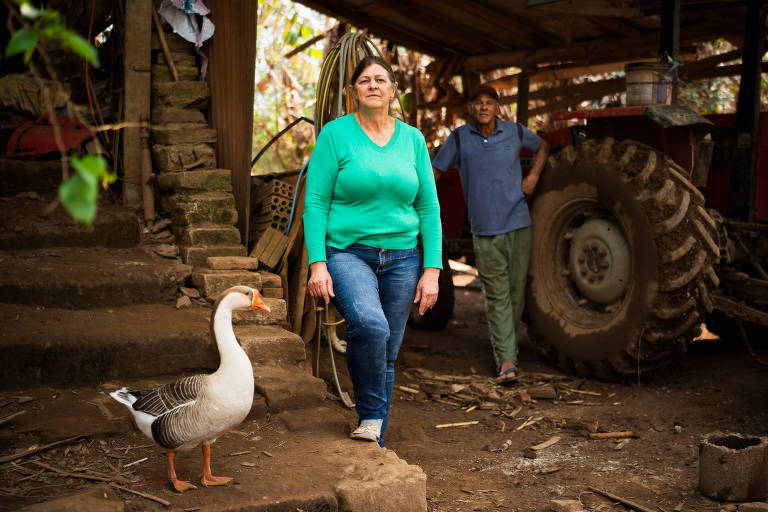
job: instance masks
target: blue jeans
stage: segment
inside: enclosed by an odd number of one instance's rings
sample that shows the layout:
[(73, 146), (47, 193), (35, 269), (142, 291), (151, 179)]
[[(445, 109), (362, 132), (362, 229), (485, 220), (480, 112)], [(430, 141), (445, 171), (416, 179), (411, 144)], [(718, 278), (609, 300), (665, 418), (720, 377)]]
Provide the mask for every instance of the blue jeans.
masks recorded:
[[(327, 267), (333, 281), (335, 307), (345, 319), (347, 344), (346, 359), (352, 383), (359, 420), (372, 419), (382, 419), (382, 436), (386, 428), (394, 381), (394, 363), (397, 358), (418, 281), (421, 275), (422, 258), (417, 248), (401, 250), (375, 248), (356, 243), (343, 250), (326, 246)], [(378, 443), (384, 447), (383, 436)]]

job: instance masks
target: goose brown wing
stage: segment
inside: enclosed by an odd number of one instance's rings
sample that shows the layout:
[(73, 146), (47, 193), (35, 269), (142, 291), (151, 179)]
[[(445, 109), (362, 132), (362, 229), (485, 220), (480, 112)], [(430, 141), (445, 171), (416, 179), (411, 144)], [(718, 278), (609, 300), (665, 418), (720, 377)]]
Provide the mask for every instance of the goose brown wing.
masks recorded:
[(133, 405), (134, 410), (143, 412), (155, 416), (159, 416), (167, 413), (179, 407), (195, 401), (198, 397), (203, 385), (203, 375), (194, 375), (196, 376), (185, 377), (160, 387), (149, 390), (135, 391), (131, 393), (139, 398)]

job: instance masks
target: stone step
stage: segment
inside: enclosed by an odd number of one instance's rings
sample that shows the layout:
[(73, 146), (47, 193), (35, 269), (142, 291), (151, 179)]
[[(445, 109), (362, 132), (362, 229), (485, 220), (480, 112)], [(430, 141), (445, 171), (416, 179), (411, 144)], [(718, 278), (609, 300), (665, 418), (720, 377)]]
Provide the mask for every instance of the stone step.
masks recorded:
[(218, 192), (207, 192), (196, 194), (175, 194), (161, 197), (160, 204), (162, 210), (171, 214), (173, 223), (178, 226), (183, 226), (197, 224), (210, 224), (233, 225), (237, 222), (237, 212), (235, 206), (234, 196), (230, 193)]
[(238, 325), (254, 324), (263, 325), (273, 324), (284, 326), (287, 321), (287, 310), (286, 301), (283, 299), (268, 297), (263, 297), (264, 302), (270, 307), (271, 312), (243, 310), (233, 312), (233, 324)]
[(231, 170), (226, 169), (209, 169), (205, 170), (194, 170), (175, 172), (169, 172), (163, 173), (157, 176), (157, 183), (160, 190), (167, 191), (171, 190), (178, 192), (200, 192), (211, 191), (232, 192)]
[(178, 288), (191, 274), (193, 267), (150, 254), (139, 248), (122, 249), (101, 247), (85, 248), (52, 247), (43, 249), (0, 252), (0, 302), (24, 304), (46, 307), (78, 309), (94, 307), (113, 307), (134, 304), (161, 303), (174, 304)]
[(178, 171), (182, 171), (194, 168), (214, 168), (216, 165), (216, 159), (214, 150), (212, 146), (206, 143), (199, 144), (189, 144), (165, 145), (153, 144), (151, 149), (152, 151), (153, 169), (156, 173), (160, 173)]
[(195, 270), (192, 274), (190, 282), (204, 297), (213, 298), (217, 297), (221, 292), (233, 286), (240, 285), (250, 286), (254, 288), (261, 289), (262, 285), (261, 273), (244, 270), (213, 270), (204, 268)]
[(177, 107), (182, 108), (195, 108), (203, 111), (208, 105), (210, 93), (208, 83), (204, 81), (180, 81), (178, 82), (157, 82), (152, 84), (152, 108), (163, 106)]
[[(344, 411), (335, 403), (294, 411), (295, 429), (281, 424), (285, 414), (278, 414), (279, 421), (250, 418), (219, 438), (211, 450), (212, 465), (216, 475), (235, 477), (235, 481), (226, 486), (205, 488), (179, 494), (167, 486), (167, 463), (162, 451), (136, 430), (126, 408), (109, 397), (108, 393), (122, 386), (143, 390), (165, 383), (169, 380), (142, 379), (111, 381), (100, 386), (71, 389), (34, 388), (24, 390), (23, 394), (34, 398), (33, 405), (46, 414), (25, 414), (13, 419), (6, 438), (9, 445), (20, 449), (34, 443), (39, 445), (83, 434), (83, 425), (87, 425), (98, 449), (90, 449), (86, 457), (90, 470), (109, 473), (109, 467), (116, 464), (114, 448), (132, 446), (130, 453), (123, 461), (145, 461), (122, 474), (133, 482), (127, 486), (133, 488), (140, 482), (158, 482), (148, 490), (139, 484), (139, 489), (170, 502), (172, 510), (193, 510), (243, 512), (332, 511), (347, 512), (427, 512), (426, 476), (422, 469), (399, 458), (393, 450), (380, 450), (377, 445), (349, 439)], [(17, 498), (13, 510), (31, 504), (30, 512), (57, 510), (155, 510), (152, 503), (120, 493), (100, 482), (84, 482), (74, 486), (62, 487), (53, 500), (38, 504), (39, 498)], [(200, 448), (177, 454), (176, 469), (180, 478), (199, 484)], [(74, 444), (69, 460), (72, 466), (78, 458), (78, 445)]]
[(239, 230), (233, 226), (209, 225), (211, 226), (192, 225), (190, 226), (184, 226), (174, 227), (173, 231), (179, 244), (185, 246), (228, 246), (239, 245), (241, 241)]
[(241, 244), (236, 245), (211, 245), (189, 246), (180, 246), (182, 260), (187, 264), (197, 267), (205, 266), (208, 257), (227, 256), (245, 256), (246, 252), (245, 247)]
[(217, 139), (217, 130), (213, 128), (209, 128), (206, 124), (195, 124), (181, 123), (179, 124), (168, 124), (156, 127), (152, 131), (151, 137), (153, 143), (165, 145), (182, 144), (215, 143)]
[(101, 201), (91, 230), (83, 224), (76, 224), (61, 205), (49, 213), (45, 211), (54, 200), (56, 194), (49, 192), (38, 195), (37, 199), (15, 197), (0, 199), (0, 246), (5, 250), (19, 250), (58, 246), (78, 246), (82, 247), (101, 246), (123, 248), (136, 246), (138, 242), (138, 225), (135, 210)]
[[(0, 367), (0, 388), (46, 385), (93, 384), (110, 379), (126, 379), (195, 372), (212, 372), (218, 367), (219, 355), (210, 333), (211, 307), (194, 304), (188, 308), (179, 310), (168, 304), (154, 304), (80, 310), (13, 304), (0, 304), (0, 349), (3, 355)], [(298, 366), (305, 358), (303, 341), (297, 335), (273, 325), (239, 325), (234, 327), (235, 333), (254, 364), (260, 367), (284, 366), (294, 372), (302, 373)]]
[(60, 160), (25, 160), (0, 157), (0, 196), (13, 196), (21, 192), (36, 191), (55, 191), (58, 187), (62, 180), (62, 170)]
[(234, 327), (235, 334), (254, 365), (292, 367), (298, 369), (298, 365), (306, 359), (305, 345), (301, 337), (282, 328), (271, 325), (238, 325)]
[[(166, 64), (157, 64), (151, 66), (151, 78), (153, 82), (173, 82), (174, 80), (170, 70)], [(199, 72), (199, 68), (194, 65), (188, 65), (176, 64), (175, 67), (179, 81), (189, 81), (197, 79)]]
[[(171, 56), (175, 65), (194, 66), (197, 64), (196, 55), (195, 53), (188, 53), (185, 48), (185, 52), (171, 51)], [(166, 61), (165, 54), (161, 51), (157, 51), (153, 57), (153, 63), (165, 65)]]
[(151, 119), (153, 124), (180, 123), (206, 123), (205, 115), (200, 110), (192, 108), (158, 107), (152, 110)]
[(321, 379), (316, 378), (309, 374), (296, 368), (290, 368), (261, 365), (254, 365), (254, 374), (255, 388), (258, 393), (265, 397), (269, 412), (274, 415), (287, 410), (312, 408), (322, 406), (326, 395), (326, 383)]

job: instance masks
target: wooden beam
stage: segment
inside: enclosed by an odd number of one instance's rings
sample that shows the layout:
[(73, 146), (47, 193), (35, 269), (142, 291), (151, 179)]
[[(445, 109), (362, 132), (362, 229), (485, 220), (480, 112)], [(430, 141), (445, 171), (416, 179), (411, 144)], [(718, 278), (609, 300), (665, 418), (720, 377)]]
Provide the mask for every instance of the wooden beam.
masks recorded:
[(257, 15), (257, 2), (250, 0), (209, 0), (208, 5), (211, 10), (211, 21), (218, 27), (211, 41), (209, 52), (210, 63), (208, 76), (211, 88), (210, 126), (217, 130), (216, 154), (218, 167), (231, 170), (233, 192), (238, 215), (238, 227), (244, 244), (248, 247), (248, 225), (250, 214), (250, 188), (251, 184), (250, 167), (252, 147), (254, 88)]
[(137, 125), (140, 121), (149, 119), (151, 92), (151, 52), (152, 0), (127, 0), (125, 4), (124, 66), (125, 122), (135, 123), (134, 128), (125, 128), (122, 135), (123, 147), (123, 204), (129, 206), (139, 206), (142, 202), (142, 147), (140, 130)]
[(640, 8), (630, 7), (630, 2), (623, 2), (612, 0), (530, 0), (527, 5), (533, 9), (550, 12), (596, 16), (618, 17), (631, 18), (639, 18), (644, 15), (644, 11)]
[(457, 52), (436, 41), (419, 33), (415, 33), (393, 25), (379, 18), (369, 16), (339, 0), (299, 0), (303, 5), (335, 18), (343, 17), (356, 26), (367, 29), (381, 38), (401, 44), (415, 50), (434, 56), (443, 56)]
[[(585, 65), (609, 61), (646, 59), (649, 55), (655, 59), (658, 46), (658, 35), (656, 31), (631, 37), (592, 40), (576, 43), (568, 47), (556, 46), (541, 47), (531, 52), (523, 50), (472, 56), (467, 58), (464, 65), (466, 72), (479, 72), (511, 66), (521, 67), (524, 60), (529, 66), (550, 62), (573, 62)], [(680, 44), (687, 44), (712, 39), (714, 34), (720, 37), (742, 33), (743, 29), (729, 19), (716, 22), (685, 27), (681, 29)]]

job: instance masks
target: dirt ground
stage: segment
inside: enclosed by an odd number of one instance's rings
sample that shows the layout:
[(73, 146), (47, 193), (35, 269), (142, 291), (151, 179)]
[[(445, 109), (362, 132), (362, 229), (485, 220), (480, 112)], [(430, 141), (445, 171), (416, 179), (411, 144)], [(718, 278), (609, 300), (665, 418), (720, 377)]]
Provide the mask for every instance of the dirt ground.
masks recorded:
[[(609, 512), (626, 508), (589, 490), (601, 489), (661, 512), (720, 511), (725, 504), (701, 496), (697, 490), (698, 474), (697, 456), (700, 437), (710, 432), (721, 431), (768, 436), (768, 372), (757, 364), (737, 340), (704, 340), (694, 343), (686, 356), (663, 371), (630, 384), (577, 379), (564, 375), (542, 358), (523, 336), (520, 364), (525, 377), (515, 386), (496, 387), (489, 381), (493, 367), (480, 290), (457, 287), (457, 306), (451, 325), (441, 332), (407, 331), (397, 375), (395, 397), (386, 438), (388, 447), (408, 462), (422, 467), (426, 475), (429, 512), (500, 510), (545, 511), (552, 499), (578, 499), (589, 512)], [(37, 462), (57, 467), (88, 468), (91, 472), (112, 475), (120, 464), (124, 478), (141, 474), (146, 492), (168, 499), (174, 497), (167, 485), (164, 456), (120, 417), (104, 422), (120, 409), (96, 390), (36, 390), (0, 392), (0, 419), (24, 407), (31, 410), (53, 403), (63, 394), (80, 394), (83, 411), (46, 406), (49, 426), (46, 436), (0, 425), (0, 455), (64, 437), (65, 432), (98, 432), (82, 442), (47, 451)], [(273, 420), (248, 421), (214, 445), (214, 472), (235, 473), (236, 485), (206, 490), (207, 495), (187, 493), (173, 503), (180, 510), (191, 510), (214, 502), (221, 493), (302, 495), (301, 472), (310, 471), (316, 437), (290, 433)], [(56, 476), (39, 464), (0, 464), (0, 510), (7, 510), (71, 492), (85, 485), (82, 481)], [(636, 436), (620, 446), (616, 440), (589, 440), (588, 433), (596, 427), (598, 431), (632, 431)], [(199, 469), (199, 452), (178, 458), (180, 475), (194, 478)], [(343, 432), (354, 420), (354, 413), (331, 399), (325, 403), (342, 415), (341, 423), (331, 428)], [(142, 498), (121, 494), (128, 510), (163, 509)], [(442, 397), (413, 392), (428, 387), (429, 382), (458, 386)], [(544, 386), (555, 387), (558, 398), (529, 400), (526, 392)], [(523, 457), (525, 448), (556, 437), (560, 439), (531, 458)], [(336, 355), (344, 390), (351, 391), (342, 356)], [(342, 439), (354, 449), (370, 451), (373, 446)], [(442, 428), (437, 425), (471, 421), (476, 424)], [(768, 344), (764, 340), (755, 348), (768, 356)], [(28, 403), (18, 399), (25, 394), (35, 398)], [(329, 372), (327, 353), (323, 353), (325, 372)], [(291, 461), (277, 468), (276, 460)]]

